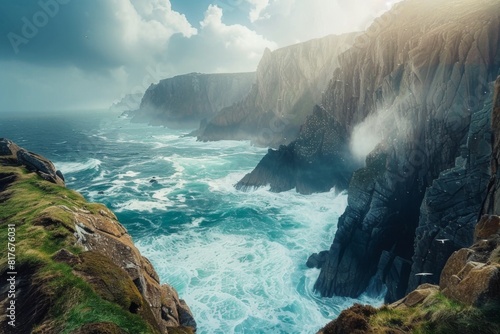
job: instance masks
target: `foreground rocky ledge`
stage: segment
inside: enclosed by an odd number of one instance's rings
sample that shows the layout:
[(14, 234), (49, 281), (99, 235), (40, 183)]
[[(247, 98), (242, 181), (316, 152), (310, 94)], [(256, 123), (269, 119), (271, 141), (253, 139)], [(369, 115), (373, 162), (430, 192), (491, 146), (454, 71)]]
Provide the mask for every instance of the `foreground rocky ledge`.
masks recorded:
[[(111, 211), (101, 204), (89, 203), (79, 194), (64, 187), (64, 177), (49, 160), (21, 148), (6, 139), (0, 139), (0, 234), (2, 249), (7, 250), (8, 227), (15, 226), (16, 285), (15, 298), (10, 297), (9, 286), (2, 283), (0, 290), (0, 333), (193, 333), (196, 329), (196, 324), (188, 307), (171, 286), (160, 283), (159, 277), (151, 264), (134, 245), (130, 236)], [(2, 252), (0, 263), (1, 282), (6, 282), (10, 271), (7, 252)], [(11, 300), (15, 300), (15, 328), (9, 325), (8, 309)]]

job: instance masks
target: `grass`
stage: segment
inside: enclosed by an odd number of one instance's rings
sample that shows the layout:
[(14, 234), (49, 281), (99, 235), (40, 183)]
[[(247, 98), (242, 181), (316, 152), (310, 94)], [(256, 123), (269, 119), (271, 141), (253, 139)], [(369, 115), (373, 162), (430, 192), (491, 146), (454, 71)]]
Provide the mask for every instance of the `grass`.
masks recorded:
[(489, 305), (481, 309), (469, 306), (465, 306), (451, 300), (440, 293), (437, 293), (426, 298), (423, 303), (414, 307), (407, 308), (407, 307), (395, 309), (387, 306), (382, 307), (377, 313), (370, 318), (370, 323), (375, 333), (383, 333), (389, 330), (398, 330), (409, 333), (424, 334), (479, 334), (489, 334), (500, 333), (500, 305)]
[[(131, 280), (122, 269), (113, 264), (109, 259), (84, 252), (82, 248), (75, 245), (73, 214), (61, 207), (84, 210), (96, 213), (106, 208), (102, 205), (89, 203), (78, 193), (43, 180), (34, 173), (30, 173), (23, 168), (0, 166), (0, 174), (15, 174), (17, 179), (0, 194), (0, 249), (7, 249), (8, 224), (16, 224), (16, 268), (21, 276), (23, 271), (30, 280), (32, 303), (25, 303), (32, 308), (41, 305), (45, 313), (43, 320), (32, 329), (32, 333), (41, 333), (49, 329), (54, 332), (71, 333), (85, 324), (96, 323), (112, 323), (129, 333), (157, 333), (158, 331), (150, 324), (154, 317), (148, 305), (144, 306), (144, 300)], [(73, 268), (67, 264), (56, 262), (50, 257), (62, 247), (83, 258), (81, 266)], [(100, 287), (90, 283), (76, 272), (81, 272), (103, 282)], [(2, 251), (0, 259), (0, 273), (7, 271), (7, 253)], [(135, 314), (129, 311), (132, 303), (142, 306), (142, 314)]]

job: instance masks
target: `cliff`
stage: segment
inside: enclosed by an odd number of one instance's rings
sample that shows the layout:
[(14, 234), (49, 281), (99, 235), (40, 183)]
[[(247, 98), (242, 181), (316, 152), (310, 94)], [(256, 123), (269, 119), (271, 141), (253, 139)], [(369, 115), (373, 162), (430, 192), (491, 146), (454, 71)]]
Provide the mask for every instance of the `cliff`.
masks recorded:
[(133, 122), (146, 122), (152, 125), (163, 125), (173, 127), (197, 127), (201, 120), (208, 119), (221, 109), (241, 100), (247, 95), (255, 81), (255, 73), (207, 74), (192, 73), (162, 80), (157, 84), (152, 85), (144, 92), (138, 111), (127, 113), (133, 116)]
[[(477, 210), (474, 221), (475, 228), (472, 234), (470, 228), (457, 230), (458, 235), (468, 230), (469, 235), (465, 235), (473, 245), (453, 252), (447, 260), (439, 276), (439, 286), (425, 283), (417, 287), (401, 300), (378, 309), (368, 306), (357, 305), (342, 312), (338, 318), (330, 323), (321, 330), (319, 334), (346, 333), (370, 334), (383, 333), (460, 333), (464, 334), (487, 333), (500, 333), (500, 323), (498, 317), (500, 310), (500, 209), (498, 194), (500, 187), (497, 176), (498, 158), (500, 154), (500, 129), (499, 125), (500, 99), (500, 76), (495, 85), (492, 102), (490, 106), (492, 123), (483, 132), (493, 144), (493, 149), (489, 151), (489, 159), (479, 159), (479, 165), (483, 164), (483, 160), (491, 161), (492, 174), (485, 199), (481, 205), (472, 206)], [(454, 180), (463, 187), (463, 175), (470, 172), (463, 168), (466, 163), (473, 163), (471, 157), (466, 155), (467, 150), (463, 149), (463, 154), (457, 160), (454, 168), (440, 175), (439, 180), (444, 183)], [(459, 214), (452, 216), (451, 212), (434, 221), (438, 226), (451, 225), (449, 219), (453, 219), (459, 226), (471, 218)], [(419, 227), (423, 232), (416, 231), (423, 237), (417, 239), (416, 245), (427, 240), (426, 235), (431, 229), (427, 223), (434, 214), (427, 211)], [(435, 194), (443, 189), (435, 182), (427, 191), (426, 196), (438, 200)], [(412, 273), (411, 278), (432, 276), (433, 267), (430, 272)], [(464, 187), (473, 192), (471, 198), (477, 195), (470, 187), (478, 175), (469, 175), (471, 182)], [(442, 194), (453, 204), (455, 195)], [(428, 252), (435, 262), (434, 253), (440, 253), (431, 248)], [(464, 209), (464, 203), (454, 203), (460, 205), (454, 209), (459, 211)], [(480, 178), (473, 188), (479, 188), (482, 182)], [(474, 145), (474, 137), (470, 140), (468, 148)], [(448, 240), (441, 239), (443, 247)], [(432, 204), (426, 203), (425, 206), (432, 208)], [(472, 173), (476, 172), (474, 167)]]
[[(165, 284), (161, 285), (158, 276), (150, 262), (139, 253), (126, 230), (117, 220), (114, 214), (102, 205), (87, 202), (81, 195), (64, 187), (63, 176), (47, 159), (23, 149), (5, 139), (0, 139), (0, 228), (2, 253), (0, 263), (0, 276), (3, 282), (0, 289), (0, 332), (8, 333), (193, 333), (197, 326), (188, 307), (172, 287)], [(8, 323), (14, 320), (15, 328)]]
[(356, 35), (352, 33), (338, 36), (333, 35), (282, 48), (272, 52), (267, 48), (257, 68), (256, 83), (245, 99), (223, 109), (218, 113), (206, 124), (201, 127), (198, 139), (204, 141), (211, 141), (227, 139), (236, 140), (251, 140), (256, 144), (263, 146), (277, 146), (281, 144), (288, 143), (297, 136), (300, 126), (316, 102), (321, 100), (322, 94), (333, 72), (338, 66), (337, 55), (348, 49), (352, 44)]
[[(338, 222), (338, 228), (330, 250), (312, 256), (309, 265), (322, 268), (314, 288), (324, 296), (340, 295), (356, 297), (369, 287), (378, 291), (384, 283), (388, 289), (387, 301), (393, 301), (402, 297), (408, 289), (425, 282), (436, 283), (447, 258), (453, 251), (470, 245), (477, 210), (485, 196), (490, 170), (487, 161), (491, 146), (485, 126), (490, 122), (491, 83), (500, 72), (500, 3), (494, 0), (432, 1), (407, 0), (398, 4), (376, 21), (366, 33), (357, 38), (354, 46), (339, 56), (339, 65), (325, 92), (320, 109), (325, 109), (320, 123), (314, 115), (308, 118), (295, 142), (268, 154), (254, 171), (237, 184), (237, 188), (268, 185), (277, 190), (283, 184), (304, 193), (323, 191), (334, 187), (338, 190), (346, 187), (345, 176), (350, 174), (348, 207)], [(420, 281), (410, 280), (410, 273), (432, 268), (432, 275)], [(340, 133), (348, 134), (338, 142), (333, 155), (325, 155), (332, 147), (330, 138)], [(289, 172), (287, 177), (279, 167), (284, 164)], [(449, 239), (443, 244), (435, 239)], [(357, 162), (365, 166), (358, 170)]]

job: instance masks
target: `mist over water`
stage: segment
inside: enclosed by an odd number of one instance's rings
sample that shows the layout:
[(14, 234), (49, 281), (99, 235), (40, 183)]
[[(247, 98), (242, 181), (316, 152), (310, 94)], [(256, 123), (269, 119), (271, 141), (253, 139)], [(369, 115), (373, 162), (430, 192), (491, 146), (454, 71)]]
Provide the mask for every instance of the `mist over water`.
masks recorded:
[[(132, 236), (141, 252), (153, 263), (163, 283), (171, 283), (191, 308), (198, 323), (198, 333), (314, 333), (356, 300), (345, 298), (321, 298), (313, 292), (313, 285), (320, 271), (306, 268), (305, 263), (310, 254), (329, 248), (336, 229), (337, 220), (347, 206), (347, 195), (333, 192), (305, 196), (292, 191), (276, 194), (263, 189), (246, 192), (235, 191), (233, 185), (259, 162), (267, 149), (253, 147), (247, 142), (229, 142), (201, 143), (177, 130), (133, 124), (115, 114), (87, 114), (77, 118), (65, 116), (28, 121), (11, 118), (7, 129), (5, 120), (0, 120), (0, 135), (13, 140), (23, 147), (46, 156), (64, 173), (68, 187), (78, 190), (89, 200), (104, 203), (113, 210)], [(378, 300), (361, 297), (362, 302), (376, 304)]]

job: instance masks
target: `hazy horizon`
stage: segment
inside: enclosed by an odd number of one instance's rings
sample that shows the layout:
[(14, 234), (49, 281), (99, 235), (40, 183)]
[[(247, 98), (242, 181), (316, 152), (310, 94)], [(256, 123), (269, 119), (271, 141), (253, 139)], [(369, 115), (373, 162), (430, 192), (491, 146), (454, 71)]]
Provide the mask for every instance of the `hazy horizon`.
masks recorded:
[(213, 73), (254, 71), (265, 48), (274, 49), (328, 35), (363, 30), (377, 16), (397, 1), (371, 1), (367, 4), (360, 0), (355, 1), (339, 0), (335, 1), (315, 0), (306, 2), (297, 0), (207, 0), (186, 3), (179, 0), (123, 0), (112, 2), (87, 1), (83, 3), (69, 0), (29, 0), (22, 3), (0, 2), (0, 65), (2, 72), (0, 79), (0, 113), (106, 109), (127, 94), (144, 92), (150, 84), (165, 78), (190, 72)]

